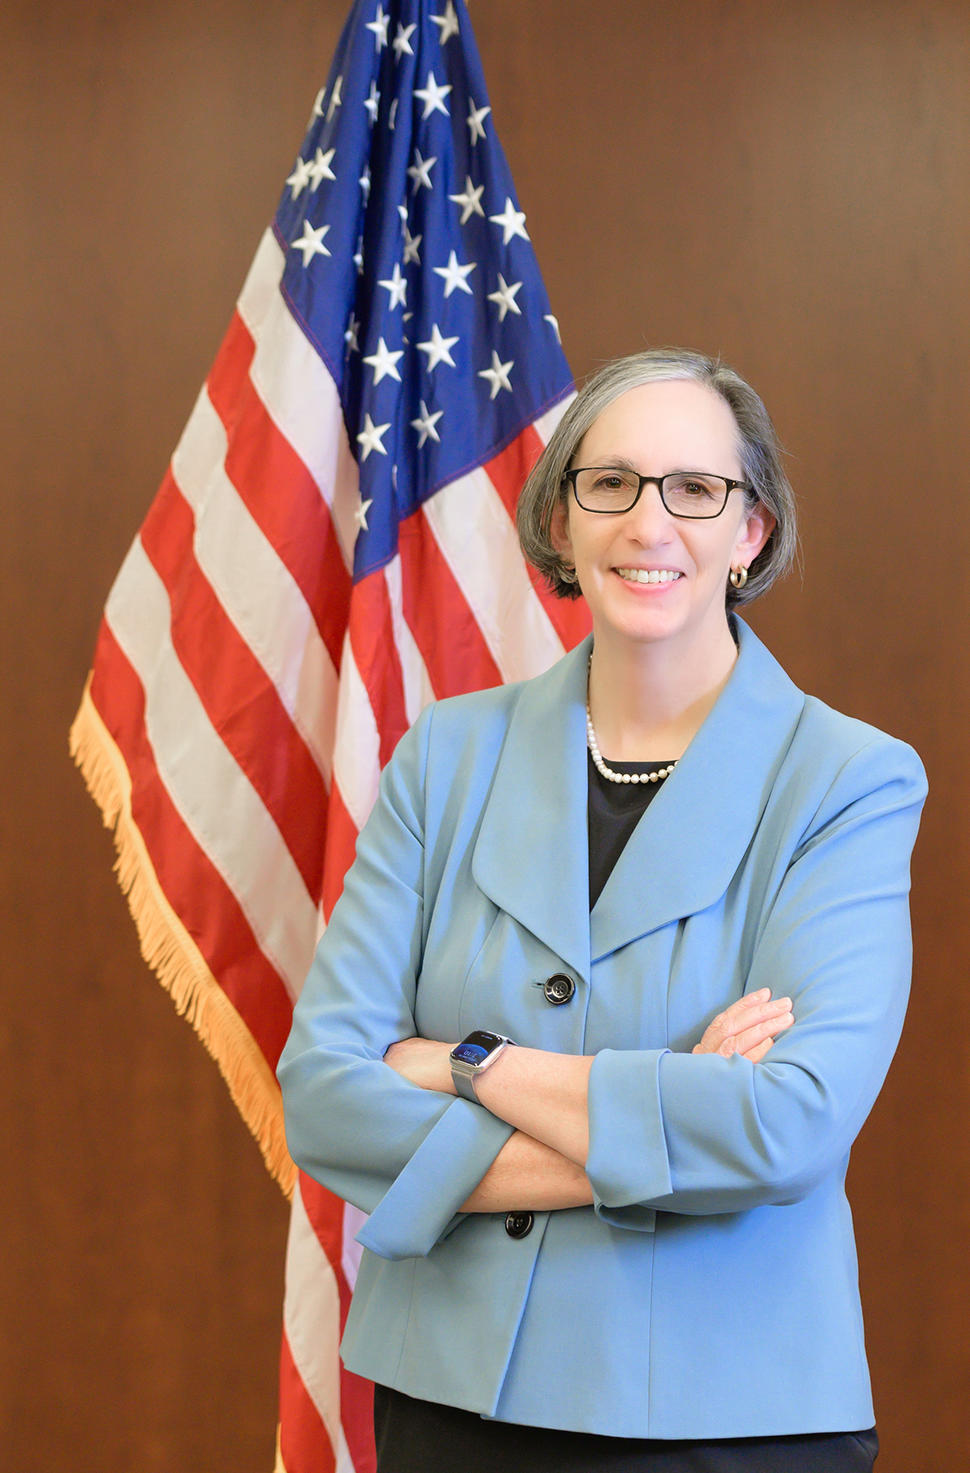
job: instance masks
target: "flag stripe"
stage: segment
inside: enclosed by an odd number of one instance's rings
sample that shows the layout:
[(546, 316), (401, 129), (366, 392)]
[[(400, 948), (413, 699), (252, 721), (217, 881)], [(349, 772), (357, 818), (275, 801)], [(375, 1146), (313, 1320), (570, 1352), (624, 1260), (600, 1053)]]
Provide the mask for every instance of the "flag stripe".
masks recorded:
[(284, 1328), (282, 1335), (280, 1362), (280, 1458), (283, 1473), (336, 1473), (336, 1459), (327, 1427), (308, 1391), (294, 1357)]
[[(444, 556), (457, 579), (503, 681), (523, 679), (546, 667), (563, 653), (562, 646), (529, 582), (514, 529), (505, 507), (484, 467), (442, 490), (425, 505), (425, 513)], [(474, 527), (474, 542), (469, 538), (469, 528)]]
[(272, 230), (266, 231), (238, 303), (238, 312), (257, 346), (249, 375), (272, 421), (310, 473), (328, 507), (345, 567), (350, 572), (358, 529), (359, 479), (357, 463), (351, 452), (337, 388), (333, 376), (290, 309), (280, 287), (286, 257)]
[(354, 586), (350, 610), (349, 633), (356, 668), (367, 692), (379, 740), (379, 764), (383, 768), (408, 725), (401, 663), (394, 637), (394, 628), (388, 586), (382, 570), (363, 577)]
[(91, 696), (100, 713), (110, 711), (110, 730), (132, 778), (131, 815), (140, 832), (153, 834), (152, 861), (159, 885), (198, 948), (209, 969), (243, 1019), (272, 1068), (276, 1064), (291, 1023), (291, 1000), (281, 977), (260, 949), (234, 896), (182, 820), (158, 774), (145, 723), (145, 697), (143, 684), (106, 623), (102, 622), (91, 683)]
[(325, 777), (329, 781), (337, 691), (337, 673), (305, 597), (230, 482), (224, 466), (228, 442), (225, 429), (203, 387), (173, 458), (171, 474), (196, 517), (195, 552), (199, 565), (237, 629), (278, 690), (282, 702)]
[(404, 615), (426, 667), (436, 699), (456, 694), (474, 686), (483, 688), (500, 684), (500, 673), (458, 583), (443, 554), (423, 508), (401, 523), (399, 548), (402, 576), (402, 602)]
[(228, 477), (303, 594), (312, 612), (334, 664), (338, 664), (350, 587), (349, 576), (328, 508), (312, 475), (270, 417), (249, 375), (257, 347), (240, 315), (235, 317), (208, 379), (208, 395), (225, 428), (228, 441), (225, 464)]
[[(170, 475), (164, 481), (142, 528), (142, 545), (169, 594), (171, 606), (171, 638), (176, 655), (192, 683), (215, 730), (266, 806), (301, 874), (310, 897), (319, 893), (326, 826), (327, 792), (318, 767), (296, 731), (275, 688), (215, 596), (193, 553), (195, 518)], [(220, 648), (221, 660), (213, 662), (209, 651)]]
[[(289, 852), (260, 799), (214, 729), (173, 648), (169, 625), (171, 611), (167, 593), (139, 539), (135, 540), (108, 599), (106, 617), (120, 645), (146, 687), (145, 723), (160, 777), (187, 826), (233, 892), (260, 944), (294, 997), (305, 976), (316, 931), (316, 909)], [(211, 792), (220, 793), (220, 803), (213, 809)]]

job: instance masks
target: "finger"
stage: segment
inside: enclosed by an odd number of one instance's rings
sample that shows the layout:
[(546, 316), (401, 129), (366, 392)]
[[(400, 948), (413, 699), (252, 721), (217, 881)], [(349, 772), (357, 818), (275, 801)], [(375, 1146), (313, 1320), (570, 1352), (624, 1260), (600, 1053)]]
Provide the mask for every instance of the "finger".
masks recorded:
[(772, 1046), (773, 1040), (770, 1037), (758, 1045), (744, 1053), (743, 1055), (750, 1063), (758, 1063), (764, 1058)]
[(735, 1050), (747, 1056), (752, 1048), (756, 1047), (766, 1040), (772, 1040), (794, 1023), (794, 1015), (789, 1011), (774, 1018), (764, 1019), (735, 1035)]
[(740, 1033), (745, 1029), (761, 1022), (774, 1020), (790, 1012), (792, 1005), (790, 997), (766, 1000), (752, 998), (740, 999), (713, 1019), (705, 1032), (711, 1036), (711, 1041)]

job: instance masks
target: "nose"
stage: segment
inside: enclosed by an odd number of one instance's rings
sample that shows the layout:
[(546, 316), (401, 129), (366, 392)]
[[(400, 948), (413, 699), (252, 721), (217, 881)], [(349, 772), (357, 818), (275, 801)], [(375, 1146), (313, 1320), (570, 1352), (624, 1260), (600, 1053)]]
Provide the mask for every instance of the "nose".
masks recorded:
[(661, 497), (658, 481), (651, 481), (643, 486), (640, 496), (635, 504), (626, 515), (627, 526), (631, 536), (649, 546), (662, 544), (671, 536), (675, 520), (667, 510)]

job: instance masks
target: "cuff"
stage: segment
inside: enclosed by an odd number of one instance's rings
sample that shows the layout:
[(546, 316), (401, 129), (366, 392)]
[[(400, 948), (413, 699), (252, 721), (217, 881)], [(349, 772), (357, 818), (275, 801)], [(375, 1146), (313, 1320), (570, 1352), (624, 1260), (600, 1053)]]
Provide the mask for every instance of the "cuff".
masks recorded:
[(482, 1179), (514, 1129), (480, 1106), (462, 1099), (453, 1100), (378, 1203), (355, 1240), (380, 1257), (392, 1260), (425, 1256), (438, 1241), (456, 1226), (458, 1209)]
[(636, 1051), (603, 1050), (595, 1057), (590, 1074), (588, 1100), (590, 1145), (586, 1168), (593, 1190), (596, 1216), (611, 1225), (637, 1231), (654, 1231), (655, 1211), (642, 1204), (671, 1194), (671, 1181), (663, 1127), (659, 1083), (659, 1061), (668, 1050)]

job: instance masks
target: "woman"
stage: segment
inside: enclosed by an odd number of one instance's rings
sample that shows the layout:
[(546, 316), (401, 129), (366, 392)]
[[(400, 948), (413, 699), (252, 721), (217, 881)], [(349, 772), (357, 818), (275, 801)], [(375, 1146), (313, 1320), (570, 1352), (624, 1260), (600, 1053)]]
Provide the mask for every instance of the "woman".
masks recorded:
[(342, 1353), (348, 1366), (373, 1380), (380, 1470), (498, 1469), (513, 1458), (531, 1470), (871, 1469), (876, 1447), (844, 1176), (850, 1147), (879, 1089), (901, 1030), (909, 979), (908, 864), (926, 784), (911, 749), (802, 695), (733, 610), (787, 569), (794, 547), (794, 511), (773, 428), (755, 391), (717, 360), (664, 349), (609, 364), (573, 400), (523, 491), (518, 520), (525, 552), (561, 596), (584, 595), (592, 613), (593, 637), (538, 679), (431, 706), (399, 744), (299, 1005), (280, 1069), (292, 1155), (304, 1169), (371, 1214)]

